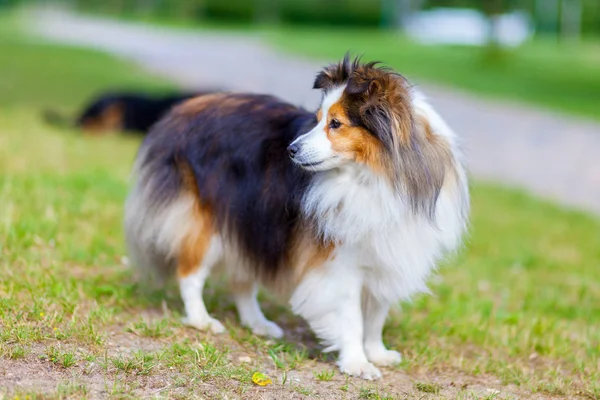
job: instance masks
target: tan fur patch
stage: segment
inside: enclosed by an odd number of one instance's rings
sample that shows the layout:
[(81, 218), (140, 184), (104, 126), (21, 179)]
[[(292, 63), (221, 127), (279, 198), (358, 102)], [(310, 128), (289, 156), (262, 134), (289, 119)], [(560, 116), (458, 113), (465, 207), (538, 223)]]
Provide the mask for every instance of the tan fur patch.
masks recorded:
[[(328, 120), (325, 129), (333, 150), (340, 155), (354, 161), (368, 165), (375, 173), (380, 173), (384, 171), (383, 161), (381, 155), (382, 148), (380, 143), (364, 128), (353, 126), (346, 112), (342, 101), (331, 105), (327, 116)], [(341, 124), (339, 128), (335, 129), (330, 128), (329, 124), (332, 119), (338, 120)]]
[[(241, 107), (244, 107), (244, 112), (253, 111), (258, 111), (264, 108), (264, 103), (258, 102), (251, 96), (227, 93), (213, 93), (191, 99), (181, 104), (174, 109), (175, 114), (182, 116), (192, 116), (201, 112), (211, 106), (215, 106), (214, 111), (220, 115), (230, 115), (239, 111)], [(278, 115), (278, 113), (284, 113), (295, 107), (291, 105), (267, 110), (273, 117)]]
[(335, 249), (335, 245), (331, 242), (324, 243), (316, 239), (311, 235), (308, 235), (303, 231), (298, 234), (298, 239), (292, 247), (291, 252), (291, 258), (295, 261), (293, 267), (294, 274), (291, 281), (294, 286), (300, 283), (303, 277), (310, 271), (323, 265), (330, 257)]
[(432, 145), (434, 151), (432, 152), (435, 156), (431, 158), (431, 163), (438, 163), (444, 166), (444, 176), (442, 190), (452, 189), (456, 186), (457, 180), (457, 172), (456, 165), (454, 165), (454, 158), (448, 142), (442, 137), (434, 133), (426, 117), (418, 114), (417, 119), (418, 125), (424, 136), (426, 141)]
[(122, 130), (123, 127), (124, 111), (122, 103), (114, 103), (107, 107), (100, 116), (93, 118), (88, 118), (81, 123), (81, 128), (88, 133), (95, 135), (108, 132), (114, 132)]
[(226, 95), (222, 93), (214, 93), (200, 96), (187, 100), (175, 107), (174, 110), (177, 114), (184, 115), (195, 114), (200, 112), (204, 109), (209, 105), (213, 103), (224, 99)]
[(410, 114), (406, 114), (400, 121), (394, 114), (392, 121), (394, 131), (399, 133), (400, 139), (400, 143), (404, 146), (409, 145), (411, 138), (411, 131)]
[(419, 124), (422, 130), (425, 135), (425, 137), (429, 142), (433, 142), (436, 138), (433, 133), (431, 126), (425, 116), (419, 115), (417, 118)]
[(193, 173), (188, 165), (181, 163), (179, 169), (182, 175), (184, 190), (184, 195), (193, 196), (195, 199), (194, 205), (189, 216), (188, 231), (183, 239), (178, 257), (177, 272), (178, 277), (184, 277), (189, 275), (198, 269), (211, 241), (212, 236), (214, 235), (212, 221), (213, 221), (211, 209), (199, 201), (197, 185)]
[(335, 248), (334, 244), (331, 242), (324, 243), (320, 242), (312, 245), (312, 251), (308, 251), (309, 257), (304, 267), (304, 271), (319, 267), (329, 259)]

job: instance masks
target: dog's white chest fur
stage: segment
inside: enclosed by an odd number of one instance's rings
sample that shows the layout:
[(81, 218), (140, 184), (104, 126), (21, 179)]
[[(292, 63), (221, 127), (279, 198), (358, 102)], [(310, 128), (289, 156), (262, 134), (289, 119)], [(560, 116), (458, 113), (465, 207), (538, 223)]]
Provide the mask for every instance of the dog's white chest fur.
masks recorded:
[(354, 166), (345, 169), (325, 172), (320, 175), (306, 197), (304, 212), (313, 215), (323, 236), (336, 244), (335, 256), (343, 258), (348, 272), (362, 274), (364, 285), (378, 297), (389, 302), (405, 299), (413, 294), (427, 290), (426, 279), (445, 250), (453, 250), (459, 242), (464, 225), (460, 213), (459, 196), (449, 187), (443, 188), (437, 201), (435, 220), (429, 220), (426, 216), (415, 215), (384, 179), (363, 168)]

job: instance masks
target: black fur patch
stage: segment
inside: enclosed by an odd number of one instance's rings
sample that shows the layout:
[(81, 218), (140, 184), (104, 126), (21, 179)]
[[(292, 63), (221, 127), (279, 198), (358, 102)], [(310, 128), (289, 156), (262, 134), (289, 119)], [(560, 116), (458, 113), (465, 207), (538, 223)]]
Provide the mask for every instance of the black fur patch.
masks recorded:
[(346, 53), (342, 61), (338, 63), (331, 64), (323, 69), (316, 77), (313, 85), (313, 89), (322, 89), (327, 90), (332, 87), (341, 85), (347, 82), (351, 74), (360, 63), (360, 59), (358, 58), (351, 62), (349, 53)]
[[(103, 93), (93, 98), (84, 108), (74, 122), (76, 127), (85, 129), (87, 125), (101, 120), (111, 107), (116, 107), (120, 112), (121, 120), (119, 126), (122, 131), (127, 132), (144, 134), (162, 117), (174, 106), (190, 98), (213, 92), (207, 91), (192, 93), (176, 93), (160, 95), (147, 94), (131, 91), (117, 91)], [(46, 119), (50, 122), (56, 124), (59, 120), (56, 112), (46, 112)]]
[(178, 196), (182, 184), (178, 168), (183, 161), (189, 165), (196, 179), (200, 201), (211, 209), (216, 218), (216, 229), (233, 240), (247, 259), (251, 260), (259, 276), (267, 279), (273, 277), (287, 262), (286, 250), (290, 248), (300, 215), (300, 199), (310, 181), (310, 175), (293, 164), (289, 158), (286, 148), (295, 138), (311, 129), (317, 122), (313, 114), (266, 95), (229, 94), (220, 96), (197, 106), (191, 106), (191, 101), (178, 106), (152, 129), (142, 145), (142, 170), (149, 172), (155, 192), (153, 202), (158, 204)]
[(160, 96), (154, 96), (135, 93), (116, 93), (112, 94), (105, 94), (95, 101), (84, 111), (77, 121), (78, 125), (84, 125), (87, 118), (94, 118), (101, 115), (105, 109), (111, 105), (118, 105), (123, 111), (123, 117), (122, 126), (124, 131), (144, 133), (148, 131), (154, 123), (155, 123), (170, 110), (173, 106), (199, 94), (172, 94)]

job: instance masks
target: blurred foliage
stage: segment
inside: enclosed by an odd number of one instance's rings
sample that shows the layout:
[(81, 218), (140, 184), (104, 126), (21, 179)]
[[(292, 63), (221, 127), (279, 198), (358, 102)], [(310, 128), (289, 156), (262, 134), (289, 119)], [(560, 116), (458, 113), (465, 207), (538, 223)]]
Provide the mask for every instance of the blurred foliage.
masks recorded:
[(104, 12), (126, 14), (134, 12), (154, 15), (164, 17), (181, 16), (189, 19), (202, 18), (239, 22), (248, 22), (270, 20), (276, 20), (281, 22), (299, 24), (313, 24), (374, 26), (378, 24), (381, 16), (381, 0), (230, 0), (226, 1), (218, 0), (114, 0), (110, 1), (96, 0), (78, 0), (70, 3), (76, 3), (79, 8), (87, 11)]
[[(525, 10), (536, 18), (542, 18), (536, 12), (536, 5), (548, 0), (230, 0), (226, 1), (220, 0), (56, 0), (56, 2), (78, 7), (82, 11), (105, 13), (124, 16), (142, 15), (160, 18), (173, 18), (185, 20), (203, 20), (224, 21), (241, 23), (258, 22), (279, 22), (287, 24), (313, 25), (352, 26), (374, 27), (379, 26), (388, 26), (391, 21), (401, 19), (400, 10), (405, 9), (399, 5), (404, 2), (414, 9), (429, 9), (439, 7), (466, 7), (478, 9), (488, 14), (493, 14), (513, 10)], [(582, 5), (582, 34), (587, 35), (600, 35), (600, 0), (580, 0)], [(25, 3), (46, 2), (46, 0), (0, 0), (0, 6)], [(542, 20), (536, 21), (543, 25)]]
[(13, 106), (39, 108), (57, 105), (65, 111), (72, 111), (81, 106), (81, 102), (104, 91), (111, 90), (141, 90), (161, 93), (172, 90), (173, 85), (153, 75), (137, 71), (130, 62), (116, 59), (102, 52), (77, 47), (61, 46), (33, 40), (24, 35), (18, 34), (20, 23), (18, 18), (11, 18), (10, 13), (0, 13), (0, 111)]
[(584, 33), (600, 35), (600, 0), (584, 0), (584, 10), (582, 14), (582, 23)]
[(560, 45), (554, 40), (547, 38), (537, 38), (518, 47), (499, 52), (497, 48), (466, 46), (422, 45), (394, 32), (369, 29), (347, 28), (334, 29), (296, 26), (274, 30), (269, 37), (271, 42), (283, 51), (303, 54), (317, 60), (331, 60), (340, 59), (348, 49), (354, 54), (362, 54), (366, 60), (381, 60), (395, 69), (401, 71), (414, 83), (429, 82), (452, 86), (483, 95), (532, 104), (600, 120), (600, 60), (597, 40), (582, 41), (576, 46), (564, 44)]

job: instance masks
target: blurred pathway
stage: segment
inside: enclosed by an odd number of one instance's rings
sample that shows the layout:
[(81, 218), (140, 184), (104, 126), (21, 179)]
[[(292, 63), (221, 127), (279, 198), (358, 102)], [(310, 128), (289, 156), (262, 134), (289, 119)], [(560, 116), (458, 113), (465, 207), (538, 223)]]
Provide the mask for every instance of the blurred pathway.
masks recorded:
[[(569, 205), (600, 213), (600, 124), (571, 117), (562, 116), (525, 106), (483, 99), (453, 90), (421, 85), (433, 104), (462, 138), (471, 174), (479, 179), (485, 179), (524, 188), (541, 196)], [(257, 38), (238, 34), (164, 29), (80, 16), (54, 11), (37, 11), (32, 17), (31, 29), (52, 40), (100, 49), (134, 61), (154, 72), (169, 78), (187, 88), (223, 88), (271, 93), (313, 110), (318, 105), (319, 94), (311, 90), (313, 78), (321, 65), (298, 57), (278, 53)]]

